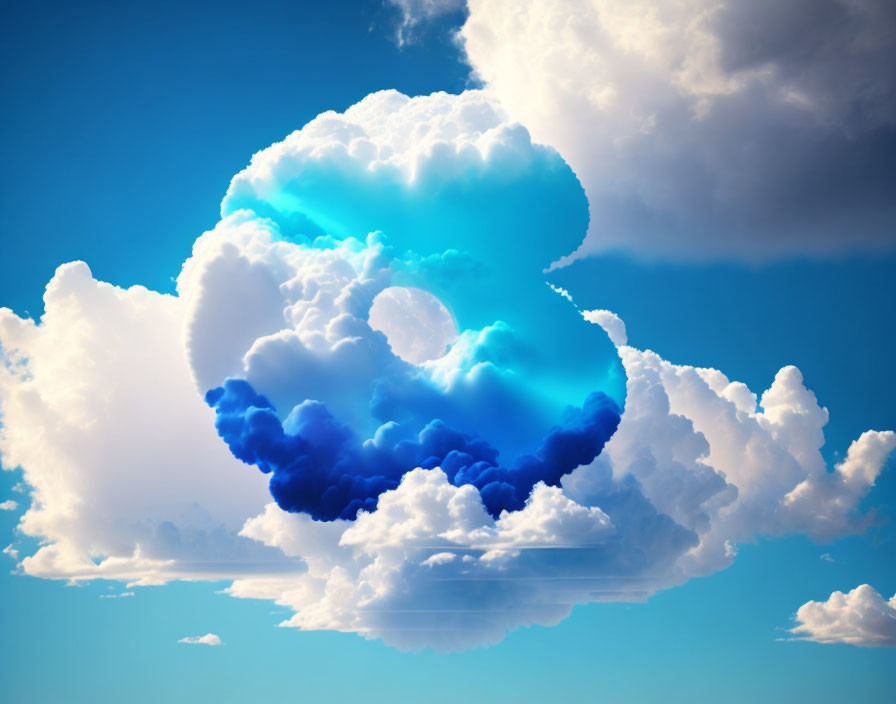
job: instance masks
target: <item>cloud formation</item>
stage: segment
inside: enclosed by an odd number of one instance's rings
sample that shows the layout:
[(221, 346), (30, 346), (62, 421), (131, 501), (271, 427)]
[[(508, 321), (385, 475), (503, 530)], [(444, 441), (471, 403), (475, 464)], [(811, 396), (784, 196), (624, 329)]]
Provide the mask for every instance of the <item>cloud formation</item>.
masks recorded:
[(583, 181), (591, 206), (591, 225), (582, 252), (622, 249), (644, 256), (679, 259), (734, 258), (753, 260), (805, 254), (824, 255), (851, 249), (892, 249), (896, 244), (896, 174), (888, 157), (896, 147), (896, 10), (888, 0), (808, 0), (788, 1), (699, 0), (659, 4), (650, 0), (536, 0), (522, 4), (507, 0), (469, 0), (469, 18), (461, 31), (462, 42), (475, 73), (514, 119), (526, 124), (536, 141), (555, 146)]
[[(25, 574), (76, 581), (103, 577), (140, 585), (179, 579), (228, 579), (232, 597), (270, 599), (295, 611), (285, 626), (355, 632), (401, 648), (450, 650), (497, 642), (514, 627), (557, 624), (579, 602), (643, 600), (659, 590), (729, 566), (741, 541), (802, 532), (822, 541), (865, 528), (859, 508), (896, 444), (896, 433), (869, 431), (855, 441), (842, 462), (829, 471), (820, 453), (827, 415), (794, 367), (784, 367), (761, 397), (716, 370), (674, 364), (629, 344), (623, 321), (608, 311), (579, 312), (569, 294), (546, 287), (543, 269), (578, 246), (588, 227), (587, 201), (575, 175), (553, 150), (536, 144), (482, 92), (410, 98), (393, 92), (374, 94), (342, 114), (326, 113), (254, 158), (229, 186), (217, 227), (199, 237), (177, 280), (177, 297), (97, 282), (83, 262), (61, 266), (48, 286), (39, 323), (0, 311), (0, 449), (6, 467), (20, 466), (33, 498), (19, 528), (43, 544), (19, 563)], [(384, 293), (389, 305), (370, 319)]]
[(213, 633), (209, 633), (203, 636), (193, 636), (185, 637), (179, 640), (177, 643), (206, 645), (211, 646), (220, 646), (224, 645), (219, 636)]
[(789, 631), (799, 638), (822, 643), (840, 643), (868, 647), (896, 647), (896, 595), (887, 601), (871, 586), (864, 584), (846, 593), (836, 591), (824, 602), (811, 601), (801, 606), (796, 614), (797, 626)]
[(22, 559), (22, 569), (30, 575), (74, 580), (101, 577), (144, 583), (162, 582), (177, 577), (229, 576), (242, 569), (266, 573), (271, 569), (295, 569), (276, 554), (236, 535), (246, 518), (261, 509), (269, 498), (264, 482), (250, 476), (215, 435), (212, 415), (193, 387), (182, 340), (183, 304), (178, 298), (135, 287), (125, 290), (96, 281), (84, 263), (62, 265), (46, 288), (45, 311), (39, 323), (0, 309), (0, 400), (3, 422), (0, 432), (0, 450), (5, 468), (21, 467), (32, 501), (18, 524), (22, 534), (40, 539), (42, 546)]

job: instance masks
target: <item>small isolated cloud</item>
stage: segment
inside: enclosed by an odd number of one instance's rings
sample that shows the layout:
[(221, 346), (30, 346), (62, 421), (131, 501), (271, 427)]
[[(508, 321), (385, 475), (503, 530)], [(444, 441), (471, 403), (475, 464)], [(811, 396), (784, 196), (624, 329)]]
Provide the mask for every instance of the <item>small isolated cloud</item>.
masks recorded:
[(178, 640), (178, 643), (191, 644), (196, 644), (212, 646), (222, 646), (224, 644), (218, 635), (211, 633), (201, 636), (189, 636)]
[(11, 544), (2, 550), (3, 554), (7, 555), (14, 560), (18, 560), (19, 553), (17, 549)]
[(796, 615), (797, 626), (789, 631), (800, 639), (823, 643), (840, 643), (868, 647), (896, 647), (896, 594), (887, 601), (871, 586), (864, 584), (847, 593), (836, 591), (824, 602), (810, 601), (799, 608)]
[(430, 556), (420, 564), (428, 566), (444, 565), (453, 562), (457, 557), (453, 552), (441, 552), (440, 553), (436, 553)]
[(832, 556), (832, 555), (828, 553), (824, 553), (820, 555), (820, 559), (827, 562), (831, 563), (835, 563), (836, 561)]
[(7, 511), (12, 511), (18, 508), (18, 503), (13, 500), (4, 500), (0, 505), (0, 510)]
[(127, 591), (119, 594), (101, 594), (99, 598), (110, 598), (108, 599), (117, 598), (123, 598), (134, 597), (135, 593), (131, 591)]
[(417, 28), (442, 16), (462, 10), (465, 6), (465, 0), (386, 0), (387, 4), (392, 5), (400, 11), (401, 19), (395, 39), (400, 47), (414, 40)]

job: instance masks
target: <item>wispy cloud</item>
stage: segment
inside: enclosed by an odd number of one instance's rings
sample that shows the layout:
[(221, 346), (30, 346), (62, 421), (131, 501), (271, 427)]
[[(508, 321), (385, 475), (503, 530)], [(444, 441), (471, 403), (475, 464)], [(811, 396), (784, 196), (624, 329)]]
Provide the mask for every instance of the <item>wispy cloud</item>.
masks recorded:
[(820, 643), (840, 643), (866, 647), (896, 647), (896, 595), (887, 601), (871, 586), (864, 584), (847, 593), (836, 591), (825, 601), (809, 601), (798, 609), (796, 616), (797, 626), (789, 631), (798, 639), (814, 641)]
[(203, 636), (189, 636), (178, 640), (178, 643), (191, 644), (198, 644), (212, 646), (220, 646), (225, 645), (217, 634), (209, 633)]

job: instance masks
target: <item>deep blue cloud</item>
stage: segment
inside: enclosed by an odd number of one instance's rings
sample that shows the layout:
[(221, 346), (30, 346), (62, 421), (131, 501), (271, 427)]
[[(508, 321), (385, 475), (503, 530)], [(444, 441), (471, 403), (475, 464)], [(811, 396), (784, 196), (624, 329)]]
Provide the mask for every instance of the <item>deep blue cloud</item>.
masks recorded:
[(618, 426), (621, 411), (612, 399), (600, 392), (590, 394), (581, 408), (568, 407), (559, 424), (549, 431), (534, 455), (521, 455), (511, 464), (500, 464), (497, 450), (482, 438), (454, 430), (438, 419), (431, 419), (420, 432), (409, 436), (397, 422), (383, 424), (372, 439), (361, 441), (352, 430), (335, 419), (324, 404), (310, 399), (296, 406), (282, 423), (272, 404), (245, 380), (232, 378), (206, 394), (206, 402), (216, 410), (216, 429), (237, 458), (271, 475), (270, 491), (282, 510), (307, 513), (317, 520), (354, 519), (359, 510), (374, 511), (379, 494), (397, 487), (404, 473), (417, 467), (432, 468), (439, 465), (455, 486), (470, 484), (479, 490), (486, 508), (496, 519), (503, 510), (521, 510), (533, 486), (539, 482), (558, 487), (562, 476), (593, 461)]

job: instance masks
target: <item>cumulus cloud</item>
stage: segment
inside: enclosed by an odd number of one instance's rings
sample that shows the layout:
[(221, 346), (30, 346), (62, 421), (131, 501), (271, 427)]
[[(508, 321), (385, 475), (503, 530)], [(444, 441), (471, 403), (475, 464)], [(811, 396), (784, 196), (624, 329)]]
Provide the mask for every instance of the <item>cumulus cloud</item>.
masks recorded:
[(536, 0), (522, 4), (509, 0), (469, 0), (469, 17), (460, 34), (474, 72), (513, 117), (527, 126), (536, 140), (556, 147), (584, 182), (591, 206), (591, 225), (582, 252), (623, 249), (643, 256), (688, 259), (714, 257), (762, 259), (799, 254), (827, 254), (849, 249), (891, 249), (896, 243), (896, 175), (887, 156), (896, 148), (896, 12), (888, 0), (695, 1), (658, 4), (652, 0)]
[(784, 367), (761, 397), (716, 370), (677, 365), (628, 344), (625, 325), (609, 311), (579, 312), (569, 294), (545, 286), (544, 269), (579, 244), (588, 226), (587, 202), (577, 178), (554, 150), (536, 144), (482, 92), (409, 98), (393, 92), (374, 94), (342, 114), (326, 113), (254, 158), (229, 186), (217, 227), (199, 237), (177, 280), (177, 296), (98, 283), (83, 262), (61, 266), (48, 286), (39, 323), (0, 311), (0, 449), (6, 467), (20, 466), (33, 498), (18, 527), (42, 544), (21, 562), (25, 574), (75, 581), (103, 577), (141, 585), (180, 579), (227, 579), (233, 597), (272, 600), (294, 611), (284, 626), (355, 632), (400, 648), (450, 650), (497, 642), (514, 627), (558, 623), (580, 602), (644, 600), (656, 591), (728, 566), (745, 540), (799, 532), (824, 541), (865, 527), (859, 506), (885, 465), (896, 435), (870, 430), (853, 443), (844, 460), (830, 471), (820, 454), (827, 415), (794, 367)]
[(615, 475), (636, 477), (646, 497), (663, 513), (700, 534), (701, 543), (682, 559), (688, 571), (712, 571), (730, 562), (727, 545), (750, 541), (757, 535), (780, 535), (798, 532), (823, 540), (864, 529), (864, 518), (856, 512), (860, 501), (870, 490), (896, 444), (896, 432), (866, 431), (851, 445), (844, 460), (829, 471), (820, 452), (828, 413), (805, 386), (799, 370), (792, 366), (781, 369), (768, 389), (759, 397), (743, 384), (731, 381), (718, 370), (672, 364), (655, 353), (621, 345), (619, 349), (628, 378), (626, 408), (619, 430), (593, 465), (576, 471), (563, 482), (568, 494), (587, 498), (589, 476), (596, 467), (605, 466)]
[(191, 644), (196, 644), (212, 646), (222, 646), (224, 644), (218, 635), (211, 633), (201, 636), (189, 636), (178, 640), (178, 643)]
[(84, 263), (60, 266), (44, 296), (45, 312), (38, 324), (0, 309), (0, 398), (3, 420), (0, 443), (4, 467), (22, 467), (24, 480), (31, 488), (32, 503), (19, 522), (19, 531), (43, 541), (37, 552), (23, 558), (22, 567), (28, 575), (75, 580), (102, 577), (145, 583), (179, 577), (229, 575), (241, 569), (263, 572), (287, 567), (275, 551), (265, 551), (237, 534), (246, 518), (260, 510), (269, 498), (263, 481), (248, 475), (216, 437), (212, 415), (194, 390), (182, 340), (183, 306), (179, 299), (137, 287), (125, 290), (96, 281)]
[(824, 643), (840, 643), (868, 647), (896, 647), (896, 595), (887, 601), (871, 586), (864, 584), (846, 593), (835, 591), (825, 602), (810, 601), (800, 607), (796, 615), (798, 625), (789, 631), (801, 639)]
[(0, 510), (7, 511), (13, 511), (18, 508), (18, 503), (13, 500), (4, 500), (0, 505)]

